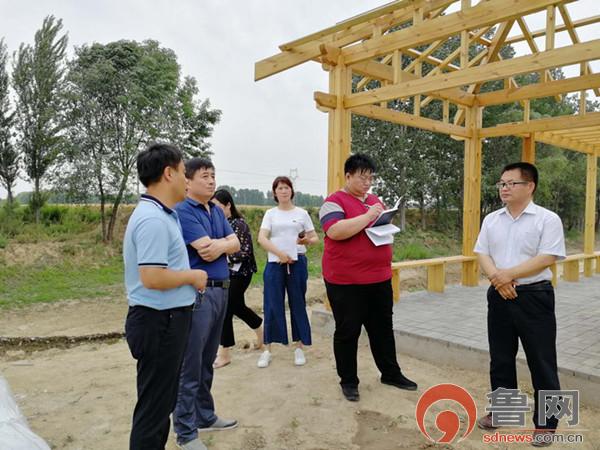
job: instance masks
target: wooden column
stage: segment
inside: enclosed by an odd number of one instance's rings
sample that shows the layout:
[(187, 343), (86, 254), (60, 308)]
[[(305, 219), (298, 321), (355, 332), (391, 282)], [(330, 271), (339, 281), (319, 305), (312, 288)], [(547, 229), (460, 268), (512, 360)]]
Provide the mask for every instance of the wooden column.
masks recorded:
[[(587, 154), (587, 161), (586, 193), (585, 214), (584, 243), (584, 254), (589, 255), (594, 254), (595, 240), (595, 224), (596, 202), (597, 176), (597, 158), (596, 154)], [(589, 258), (584, 260), (584, 276), (589, 277), (593, 275), (593, 266), (594, 258)]]
[[(482, 141), (478, 134), (482, 124), (482, 109), (477, 106), (466, 108), (466, 126), (472, 131), (472, 137), (465, 139), (464, 166), (464, 186), (463, 209), (463, 232), (462, 255), (467, 256), (474, 256), (473, 250), (478, 234), (480, 226), (481, 180)], [(462, 284), (466, 286), (477, 286), (479, 278), (478, 261), (469, 261), (462, 264)]]
[(522, 152), (521, 161), (528, 162), (535, 165), (536, 155), (536, 148), (535, 135), (536, 134), (532, 133), (522, 138)]
[(328, 165), (328, 175), (327, 188), (329, 194), (342, 188), (345, 183), (343, 165), (350, 153), (351, 129), (351, 115), (350, 111), (344, 108), (344, 97), (351, 93), (351, 70), (344, 65), (340, 56), (337, 64), (330, 72), (330, 93), (337, 96), (337, 107), (329, 112)]
[[(416, 95), (413, 99), (413, 114), (419, 117), (421, 114), (421, 95)], [(413, 14), (413, 26), (420, 25), (423, 21), (424, 17), (422, 8), (417, 8)], [(422, 61), (418, 61), (414, 69), (414, 74), (419, 80), (422, 76)]]

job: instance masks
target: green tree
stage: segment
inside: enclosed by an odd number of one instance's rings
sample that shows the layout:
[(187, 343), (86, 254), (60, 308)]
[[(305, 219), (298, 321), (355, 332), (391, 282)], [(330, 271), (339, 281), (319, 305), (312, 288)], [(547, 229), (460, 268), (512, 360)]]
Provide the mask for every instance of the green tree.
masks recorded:
[(25, 171), (34, 186), (34, 192), (30, 204), (36, 220), (39, 224), (39, 211), (45, 200), (41, 189), (41, 185), (50, 167), (55, 161), (60, 150), (62, 124), (61, 115), (63, 104), (61, 94), (64, 85), (65, 59), (67, 40), (66, 34), (60, 35), (62, 28), (62, 21), (48, 15), (44, 20), (41, 28), (36, 32), (33, 46), (22, 43), (15, 57), (15, 64), (13, 74), (13, 84), (16, 95), (16, 125), (19, 148), (22, 152)]
[(177, 142), (184, 153), (191, 157), (207, 156), (212, 154), (208, 140), (212, 135), (214, 126), (219, 122), (221, 115), (221, 111), (210, 107), (210, 101), (207, 99), (203, 101), (196, 100), (199, 93), (196, 79), (188, 76), (184, 78), (182, 85), (178, 89), (173, 106), (173, 114), (170, 115), (170, 120), (173, 131), (169, 139), (174, 142)]
[[(173, 50), (160, 47), (157, 41), (136, 42), (123, 40), (106, 44), (84, 45), (76, 49), (74, 59), (69, 66), (67, 94), (70, 126), (69, 130), (70, 146), (62, 172), (72, 191), (84, 196), (95, 194), (100, 198), (104, 241), (112, 240), (119, 206), (131, 184), (137, 153), (150, 142), (157, 140), (168, 140), (179, 146), (187, 156), (210, 156), (208, 139), (221, 114), (219, 110), (211, 109), (208, 101), (201, 102), (196, 99), (198, 91), (195, 80), (189, 77), (181, 81), (180, 68)], [(105, 203), (112, 199), (110, 218), (106, 224)], [(80, 183), (81, 179), (94, 180), (87, 188)]]
[(7, 65), (8, 55), (6, 46), (3, 39), (0, 39), (0, 183), (7, 191), (7, 202), (10, 207), (13, 202), (13, 196), (12, 189), (17, 179), (19, 172), (19, 156), (18, 152), (12, 143), (12, 129), (14, 113), (10, 111), (9, 88), (9, 76), (7, 70)]
[[(234, 201), (241, 205), (259, 205), (272, 204), (267, 201), (263, 192), (257, 189), (239, 188), (235, 193)], [(234, 193), (231, 194), (234, 195)]]

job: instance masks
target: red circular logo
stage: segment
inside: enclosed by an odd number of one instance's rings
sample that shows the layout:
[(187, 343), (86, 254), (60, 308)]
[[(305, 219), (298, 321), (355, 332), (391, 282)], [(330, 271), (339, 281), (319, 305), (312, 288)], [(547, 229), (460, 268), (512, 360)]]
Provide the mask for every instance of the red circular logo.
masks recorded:
[(427, 389), (421, 396), (417, 404), (415, 413), (418, 426), (423, 435), (433, 442), (446, 443), (452, 443), (460, 431), (460, 422), (458, 414), (454, 411), (450, 410), (444, 410), (437, 415), (435, 421), (435, 425), (444, 435), (437, 440), (435, 440), (430, 436), (425, 428), (424, 421), (425, 416), (429, 408), (438, 401), (450, 400), (459, 404), (467, 414), (468, 418), (467, 431), (460, 437), (459, 441), (465, 439), (473, 430), (477, 416), (477, 410), (475, 402), (472, 396), (463, 388), (454, 384), (440, 384)]

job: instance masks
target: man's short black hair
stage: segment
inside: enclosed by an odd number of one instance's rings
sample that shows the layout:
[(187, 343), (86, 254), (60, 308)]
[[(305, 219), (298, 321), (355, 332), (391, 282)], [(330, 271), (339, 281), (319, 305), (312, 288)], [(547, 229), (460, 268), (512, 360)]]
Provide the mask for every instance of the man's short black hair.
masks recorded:
[(176, 169), (184, 157), (181, 152), (175, 145), (164, 143), (152, 143), (144, 150), (137, 155), (137, 170), (139, 179), (145, 187), (160, 181), (166, 167), (172, 167)]
[(357, 153), (352, 155), (345, 161), (344, 166), (344, 173), (352, 175), (357, 172), (369, 172), (373, 173), (377, 170), (374, 162), (368, 155)]
[(506, 165), (501, 172), (503, 174), (508, 171), (515, 170), (520, 170), (523, 180), (526, 181), (533, 182), (535, 186), (533, 193), (537, 189), (538, 183), (538, 171), (536, 167), (532, 164), (527, 162), (517, 162)]
[(193, 179), (194, 175), (198, 170), (205, 169), (211, 169), (216, 170), (211, 160), (207, 158), (196, 157), (186, 161), (185, 166), (185, 175), (187, 179)]

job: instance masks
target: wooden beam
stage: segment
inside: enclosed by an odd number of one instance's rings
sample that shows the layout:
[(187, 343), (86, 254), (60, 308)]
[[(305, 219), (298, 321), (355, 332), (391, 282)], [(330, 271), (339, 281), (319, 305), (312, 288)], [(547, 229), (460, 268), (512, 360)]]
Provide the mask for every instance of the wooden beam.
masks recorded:
[(329, 94), (316, 91), (318, 92), (314, 92), (313, 97), (317, 105), (323, 108), (335, 109), (337, 106), (337, 95)]
[[(423, 62), (430, 62), (426, 59), (431, 56), (432, 53), (446, 42), (443, 40), (438, 40), (429, 45), (428, 48), (421, 52), (420, 51), (420, 55), (413, 59), (407, 66), (404, 70), (409, 72), (415, 69), (416, 65)], [(436, 66), (443, 62), (436, 58)]]
[[(434, 66), (434, 70), (431, 71), (426, 75), (429, 76), (442, 66), (447, 67), (448, 70), (455, 71), (460, 70), (460, 68), (451, 64), (445, 60), (440, 60), (437, 58), (433, 57), (429, 54), (430, 50), (433, 51), (434, 43), (429, 48), (422, 52), (412, 49), (406, 49), (405, 54), (410, 57), (414, 58), (412, 62), (403, 69), (403, 72), (410, 73), (418, 62), (426, 62)], [(362, 90), (372, 78), (366, 75), (357, 83), (356, 90)], [(393, 54), (388, 54), (378, 62), (383, 65), (389, 65), (391, 61), (393, 66)], [(397, 52), (401, 55), (403, 54), (396, 49), (393, 53)], [(360, 67), (360, 64), (365, 64), (365, 62), (356, 64)]]
[(326, 44), (321, 44), (319, 48), (321, 52), (321, 62), (330, 66), (334, 66), (336, 65), (341, 52), (339, 48)]
[(530, 121), (530, 117), (531, 109), (530, 102), (529, 100), (525, 100), (523, 103), (523, 122), (527, 123)]
[(576, 138), (578, 142), (580, 142), (583, 144), (588, 144), (593, 145), (600, 141), (600, 134), (598, 134), (598, 135), (586, 137), (581, 137), (583, 138), (578, 137)]
[(496, 0), (492, 2), (487, 1), (462, 11), (426, 21), (421, 24), (385, 35), (380, 38), (369, 40), (342, 50), (346, 63), (349, 64), (386, 55), (396, 49), (405, 49), (425, 44), (457, 34), (466, 29), (473, 29), (495, 24), (542, 10), (551, 5), (573, 1), (575, 0)]
[(575, 130), (558, 130), (552, 133), (563, 135), (568, 135), (568, 137), (576, 137), (581, 135), (596, 134), (600, 132), (600, 126), (592, 126), (592, 127), (573, 129)]
[(430, 292), (436, 292), (440, 293), (444, 292), (445, 284), (445, 263), (440, 263), (442, 264), (432, 265), (427, 267), (427, 290)]
[[(569, 35), (573, 44), (580, 42), (576, 28), (565, 5), (557, 5), (563, 19), (564, 26), (566, 26)], [(591, 74), (592, 70), (589, 62), (587, 62), (583, 65), (583, 69), (579, 75)], [(600, 96), (600, 89), (596, 88), (594, 93), (598, 96)]]
[[(476, 66), (480, 61), (486, 57), (488, 53), (488, 49), (486, 48), (479, 53), (468, 62), (467, 67)], [(422, 100), (421, 105), (423, 107), (429, 104), (434, 98), (434, 97), (430, 95)], [(471, 89), (466, 90), (458, 89), (459, 91), (464, 93), (468, 95), (469, 97), (474, 95)], [(432, 76), (433, 70), (427, 73), (426, 77)], [(454, 91), (458, 88), (453, 88)]]
[(386, 108), (370, 105), (353, 108), (351, 111), (355, 114), (375, 119), (422, 129), (434, 132), (450, 135), (455, 135), (463, 137), (469, 137), (472, 131), (463, 127), (409, 114)]
[[(572, 27), (576, 28), (593, 24), (600, 22), (600, 15), (590, 17), (586, 18), (575, 21), (572, 22)], [(516, 43), (524, 41), (528, 39), (528, 37), (524, 35), (518, 35), (511, 37), (507, 38), (506, 43), (507, 45)], [(546, 28), (530, 32), (530, 37), (535, 38), (545, 36), (546, 32)], [(556, 33), (565, 31), (569, 30), (565, 23), (562, 25), (557, 25), (555, 31)]]
[(400, 10), (408, 10), (412, 15), (412, 10), (416, 7), (414, 1), (406, 0), (401, 1), (395, 1), (342, 21), (333, 26), (323, 29), (319, 31), (294, 40), (279, 46), (280, 50), (285, 51), (293, 50), (302, 45), (327, 38), (338, 33), (347, 31), (357, 26), (371, 25), (376, 23), (382, 16), (386, 16), (394, 13)]
[[(463, 192), (463, 224), (462, 255), (467, 256), (474, 256), (473, 250), (479, 231), (480, 224), (481, 196), (482, 141), (476, 131), (481, 127), (482, 117), (482, 109), (478, 107), (470, 107), (466, 114), (466, 124), (471, 133), (471, 137), (465, 140)], [(463, 262), (462, 273), (462, 284), (466, 286), (477, 286), (479, 281), (478, 265), (476, 261)]]
[[(586, 193), (585, 214), (584, 239), (584, 254), (592, 255), (594, 252), (596, 204), (597, 182), (597, 173), (598, 159), (596, 155), (587, 155)], [(593, 273), (593, 259), (584, 259), (584, 275), (589, 278)]]
[(554, 134), (550, 132), (546, 133), (542, 132), (538, 132), (536, 135), (536, 141), (541, 142), (558, 147), (586, 154), (594, 154), (594, 143), (589, 143), (583, 142), (575, 139), (563, 138), (555, 136)]
[[(416, 95), (413, 99), (413, 113), (416, 117), (420, 117), (421, 113), (421, 95)], [(423, 22), (423, 9), (417, 9), (413, 16), (413, 27), (418, 28)], [(414, 74), (416, 78), (421, 79), (422, 77), (422, 64), (421, 59), (415, 63), (414, 68)]]
[(600, 74), (593, 74), (542, 83), (532, 84), (520, 87), (516, 89), (507, 89), (480, 94), (476, 95), (477, 103), (481, 106), (487, 106), (499, 104), (510, 103), (530, 99), (546, 97), (578, 91), (584, 89), (590, 89), (600, 87)]
[(555, 31), (556, 27), (555, 20), (555, 11), (556, 5), (551, 5), (547, 7), (546, 14), (546, 35), (545, 50), (549, 50), (554, 49), (555, 45)]
[(600, 136), (600, 130), (592, 129), (591, 131), (581, 132), (576, 132), (569, 130), (562, 132), (559, 130), (551, 132), (558, 137), (565, 138), (573, 140), (578, 141), (585, 139), (598, 139)]
[(392, 60), (393, 78), (392, 82), (395, 84), (403, 81), (402, 57), (402, 53), (398, 50), (395, 50), (392, 56)]
[(444, 100), (443, 103), (443, 122), (445, 123), (449, 123), (449, 102), (446, 100)]
[(563, 278), (565, 281), (576, 282), (579, 280), (580, 269), (579, 264), (579, 259), (574, 259), (572, 260), (568, 260), (563, 263)]
[[(255, 63), (255, 81), (265, 78), (319, 57), (320, 53), (319, 45), (325, 43), (340, 48), (361, 40), (371, 38), (374, 23), (379, 24), (384, 30), (412, 19), (412, 15), (415, 8), (415, 0), (402, 0), (373, 11), (373, 15), (366, 18), (362, 15), (321, 31), (280, 46), (282, 52)], [(443, 8), (451, 4), (454, 0), (417, 1), (426, 13)], [(389, 7), (389, 11), (382, 9)]]
[(531, 133), (522, 139), (522, 152), (521, 161), (528, 162), (535, 165), (536, 153), (536, 144), (535, 133)]
[(345, 182), (344, 170), (343, 169), (344, 163), (350, 153), (351, 133), (351, 116), (350, 111), (344, 108), (343, 99), (351, 90), (351, 81), (352, 71), (343, 64), (343, 60), (340, 56), (340, 61), (330, 73), (330, 92), (336, 96), (337, 103), (336, 108), (329, 112), (328, 166), (328, 193), (334, 192), (342, 188)]
[[(460, 51), (460, 46), (452, 53), (438, 66), (433, 69), (427, 73), (426, 77), (431, 77), (439, 73), (441, 73), (445, 63), (451, 60), (456, 58), (456, 57)], [(485, 48), (471, 59), (467, 64), (467, 67), (471, 67), (477, 65), (478, 63), (486, 58), (489, 52), (489, 48)], [(422, 106), (425, 106), (430, 103), (433, 99), (430, 95), (422, 101)], [(472, 94), (471, 91), (467, 93)]]
[(536, 141), (575, 151), (581, 152), (582, 153), (593, 154), (594, 151), (593, 146), (581, 143), (575, 140), (558, 136), (553, 132), (539, 132), (535, 133)]
[[(365, 76), (383, 81), (394, 82), (394, 69), (390, 66), (373, 61), (365, 61), (351, 66), (353, 72)], [(473, 104), (475, 96), (457, 88), (452, 89), (436, 90), (430, 93), (434, 98), (447, 99), (454, 103), (469, 106)], [(421, 79), (411, 73), (402, 70), (401, 80), (406, 81)]]
[[(496, 61), (500, 59), (500, 51), (506, 38), (514, 23), (514, 20), (510, 20), (501, 24), (495, 34), (488, 49), (488, 53), (487, 54), (480, 64), (481, 65)], [(483, 83), (477, 83), (469, 86), (467, 92), (474, 94), (478, 94)], [(456, 114), (454, 120), (454, 124), (460, 124), (464, 118), (464, 109), (459, 109)]]
[[(517, 21), (526, 39), (532, 53), (534, 54), (539, 53), (539, 49), (529, 30), (524, 18), (520, 17)], [(546, 82), (553, 79), (552, 74), (546, 70), (541, 71), (539, 76), (540, 82)], [(548, 45), (549, 45), (548, 34), (547, 35), (546, 46), (545, 50), (549, 50)], [(560, 96), (556, 98), (557, 102), (562, 100)], [(554, 44), (554, 42), (552, 37), (552, 48)], [(547, 27), (549, 26), (547, 23)], [(547, 18), (548, 20), (548, 13)]]
[(420, 94), (430, 93), (441, 85), (451, 88), (509, 77), (515, 75), (537, 71), (553, 67), (559, 67), (595, 59), (600, 59), (600, 39), (552, 50), (537, 54), (520, 57), (473, 67), (452, 73), (442, 74), (433, 77), (421, 79), (351, 95), (345, 99), (345, 106), (350, 108), (358, 106)]
[[(450, 63), (458, 57), (461, 51), (461, 47), (459, 47), (456, 49), (447, 56), (428, 73), (427, 76), (433, 76), (441, 71), (446, 68), (453, 70), (459, 70), (460, 68), (451, 65)], [(479, 39), (493, 27), (483, 27), (475, 33), (469, 31), (470, 40), (475, 41)], [(478, 60), (487, 54), (487, 49), (486, 48), (472, 59), (478, 61)], [(472, 60), (469, 64), (469, 66), (474, 64)]]
[(483, 128), (480, 131), (480, 136), (485, 138), (512, 135), (518, 135), (524, 133), (537, 132), (584, 127), (600, 125), (600, 112), (589, 113), (584, 116), (575, 115), (573, 116), (562, 116), (545, 119), (534, 120), (527, 123), (515, 123), (503, 124), (491, 127)]
[(462, 70), (468, 67), (469, 59), (469, 47), (470, 42), (467, 30), (463, 30), (461, 33), (460, 56), (460, 66)]

